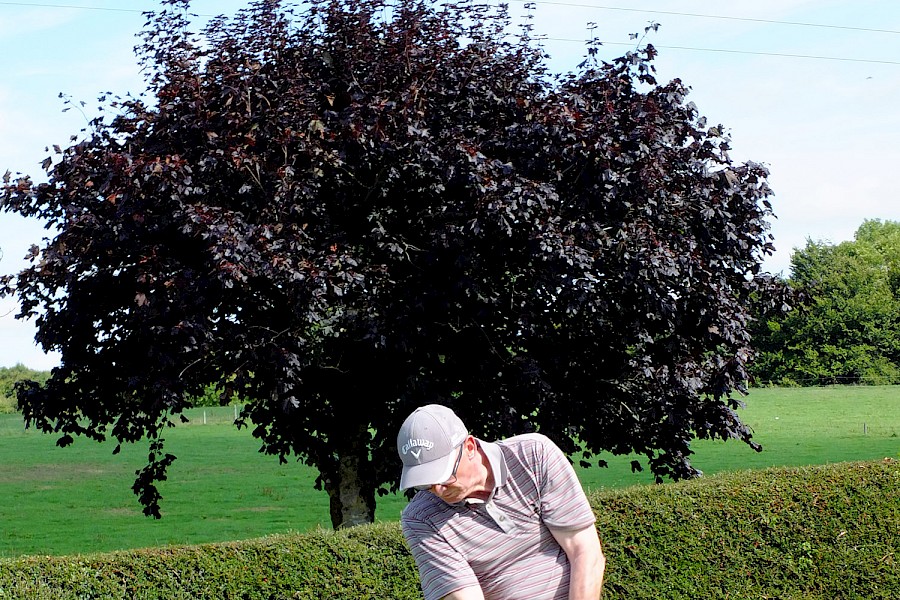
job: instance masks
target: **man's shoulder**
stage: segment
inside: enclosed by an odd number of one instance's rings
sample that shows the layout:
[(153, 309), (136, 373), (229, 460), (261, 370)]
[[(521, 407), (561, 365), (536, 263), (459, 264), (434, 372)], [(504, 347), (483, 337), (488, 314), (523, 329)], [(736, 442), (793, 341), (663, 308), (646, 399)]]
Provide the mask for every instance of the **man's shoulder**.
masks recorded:
[(509, 437), (497, 442), (501, 447), (510, 448), (520, 448), (543, 447), (549, 445), (555, 446), (554, 442), (545, 435), (538, 433), (528, 433)]
[(538, 433), (528, 433), (510, 437), (496, 443), (500, 448), (508, 467), (512, 471), (516, 471), (516, 465), (530, 471), (550, 461), (555, 463), (562, 455), (562, 451), (554, 441), (545, 435)]

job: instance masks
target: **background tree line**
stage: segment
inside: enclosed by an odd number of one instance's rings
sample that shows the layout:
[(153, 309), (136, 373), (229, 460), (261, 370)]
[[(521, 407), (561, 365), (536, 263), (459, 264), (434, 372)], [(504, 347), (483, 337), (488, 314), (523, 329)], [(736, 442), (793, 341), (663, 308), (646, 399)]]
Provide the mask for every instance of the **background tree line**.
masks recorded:
[(0, 367), (0, 414), (15, 412), (18, 407), (15, 389), (15, 384), (20, 381), (35, 381), (41, 385), (45, 383), (50, 375), (49, 371), (39, 371), (31, 369), (22, 364), (18, 364), (12, 367)]
[(759, 319), (752, 337), (759, 353), (751, 369), (756, 384), (795, 385), (815, 385), (835, 383), (883, 384), (900, 382), (900, 222), (867, 220), (858, 229), (853, 239), (836, 245), (809, 239), (805, 247), (794, 251), (787, 283), (804, 299), (796, 309), (786, 315)]
[[(12, 367), (0, 367), (0, 414), (6, 414), (15, 412), (19, 409), (16, 394), (16, 382), (34, 381), (43, 386), (50, 377), (50, 371), (44, 371), (32, 369), (22, 364), (18, 364)], [(222, 406), (222, 391), (216, 384), (208, 384), (201, 393), (193, 397), (191, 403), (194, 407), (211, 406)], [(233, 394), (230, 403), (241, 403), (242, 399)]]

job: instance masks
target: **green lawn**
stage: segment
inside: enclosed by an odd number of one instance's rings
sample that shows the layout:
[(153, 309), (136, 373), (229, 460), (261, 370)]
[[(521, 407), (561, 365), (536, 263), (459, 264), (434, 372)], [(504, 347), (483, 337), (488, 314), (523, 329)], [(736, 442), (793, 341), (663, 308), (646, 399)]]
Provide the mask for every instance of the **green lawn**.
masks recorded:
[[(24, 430), (18, 415), (0, 415), (0, 557), (27, 554), (67, 554), (152, 546), (243, 539), (281, 532), (330, 527), (327, 495), (313, 490), (314, 470), (294, 462), (279, 466), (277, 459), (257, 453), (258, 444), (246, 430), (238, 431), (231, 426), (232, 409), (206, 409), (206, 425), (200, 409), (189, 412), (193, 423), (171, 430), (166, 446), (179, 458), (170, 470), (170, 480), (159, 486), (164, 497), (162, 521), (144, 517), (130, 487), (136, 469), (144, 465), (146, 447), (124, 447), (120, 455), (112, 456), (112, 445), (79, 440), (70, 448), (55, 448), (55, 438)], [(900, 456), (900, 387), (836, 387), (795, 389), (754, 389), (741, 416), (752, 428), (765, 451), (757, 454), (740, 442), (697, 442), (694, 464), (706, 473), (781, 465), (803, 465)], [(650, 475), (630, 473), (630, 457), (606, 457), (610, 463), (610, 469), (578, 469), (586, 488), (619, 487), (652, 481)], [(401, 496), (380, 497), (377, 520), (396, 520), (405, 501)]]
[(227, 424), (191, 425), (171, 431), (167, 449), (179, 457), (170, 470), (170, 480), (160, 486), (164, 499), (162, 521), (144, 517), (130, 488), (136, 470), (144, 465), (147, 450), (145, 446), (125, 447), (118, 456), (111, 456), (112, 445), (80, 440), (67, 449), (55, 448), (53, 437), (15, 431), (12, 419), (0, 419), (0, 489), (4, 490), (0, 504), (0, 555), (31, 553), (68, 553), (246, 538), (263, 534), (329, 526), (326, 495), (312, 490), (315, 472), (295, 463), (280, 466), (275, 458), (257, 454), (258, 445), (246, 430), (239, 432)]
[[(742, 442), (695, 441), (692, 463), (706, 474), (747, 469), (758, 469), (774, 466), (795, 466), (900, 457), (900, 386), (835, 386), (812, 388), (773, 388), (753, 389), (746, 399), (747, 407), (739, 411), (742, 420), (752, 428), (755, 440), (763, 446), (763, 451), (758, 453)], [(610, 468), (578, 470), (583, 484), (590, 489), (623, 487), (637, 482), (650, 483), (654, 480), (648, 473), (632, 474), (630, 470), (631, 457), (603, 457), (609, 462)]]

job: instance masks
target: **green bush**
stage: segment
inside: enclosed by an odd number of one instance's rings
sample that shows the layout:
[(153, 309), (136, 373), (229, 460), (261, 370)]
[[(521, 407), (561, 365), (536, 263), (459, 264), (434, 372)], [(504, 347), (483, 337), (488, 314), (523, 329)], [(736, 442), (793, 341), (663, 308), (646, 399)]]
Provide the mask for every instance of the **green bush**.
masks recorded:
[(21, 364), (11, 367), (0, 367), (0, 414), (9, 414), (17, 411), (18, 404), (15, 392), (15, 384), (20, 381), (27, 380), (32, 380), (37, 382), (42, 385), (46, 382), (50, 375), (50, 371), (36, 371), (28, 368)]
[(748, 599), (778, 598), (867, 599), (900, 597), (900, 504), (900, 463), (887, 458), (883, 461), (731, 473), (673, 485), (636, 488), (594, 496), (593, 501), (609, 563), (609, 574), (604, 598), (657, 599), (733, 598)]
[(222, 389), (215, 384), (208, 384), (204, 389), (203, 393), (189, 398), (190, 405), (194, 407), (216, 407), (226, 405), (242, 404), (243, 400), (233, 392), (227, 402), (223, 403), (222, 393)]
[[(785, 599), (871, 599), (900, 597), (900, 502), (900, 463), (889, 461), (741, 472), (679, 483), (591, 494), (609, 563), (604, 599), (772, 598)], [(105, 599), (394, 599), (421, 598), (415, 568), (395, 522), (334, 532), (328, 531), (270, 537), (243, 542), (152, 549), (67, 557), (28, 557), (0, 560), (0, 598)]]
[(336, 533), (324, 530), (304, 534), (276, 536), (241, 542), (149, 549), (68, 557), (28, 557), (0, 560), (0, 598), (62, 600), (112, 599), (169, 600), (192, 599), (227, 600), (231, 599), (254, 600), (294, 599), (317, 600), (323, 598), (368, 599), (416, 598), (419, 591), (414, 564), (395, 523), (356, 528)]

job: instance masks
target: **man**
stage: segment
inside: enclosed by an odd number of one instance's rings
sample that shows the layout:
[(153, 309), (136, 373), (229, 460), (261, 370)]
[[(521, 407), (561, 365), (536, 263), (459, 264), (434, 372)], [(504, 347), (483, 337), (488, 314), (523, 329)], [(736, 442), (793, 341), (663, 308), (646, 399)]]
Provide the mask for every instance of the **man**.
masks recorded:
[(548, 437), (538, 434), (520, 435), (490, 444), (471, 436), (458, 416), (447, 407), (433, 404), (416, 409), (401, 426), (398, 436), (398, 452), (403, 463), (400, 488), (419, 490), (402, 512), (401, 526), (418, 568), (425, 600), (596, 600), (600, 597), (605, 561), (595, 526), (595, 518), (578, 479), (564, 454)]

